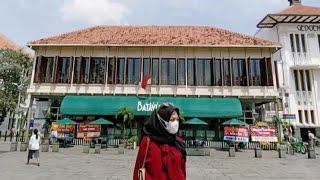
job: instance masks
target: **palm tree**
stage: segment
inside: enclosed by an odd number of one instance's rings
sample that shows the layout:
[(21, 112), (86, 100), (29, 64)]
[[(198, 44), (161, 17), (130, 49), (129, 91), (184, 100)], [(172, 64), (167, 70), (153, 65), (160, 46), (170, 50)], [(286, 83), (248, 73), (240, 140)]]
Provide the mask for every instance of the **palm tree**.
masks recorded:
[(123, 117), (122, 122), (122, 138), (124, 141), (125, 137), (125, 126), (127, 123), (131, 124), (132, 119), (133, 121), (134, 116), (133, 112), (130, 108), (126, 107), (122, 107), (118, 109), (117, 116), (118, 118), (118, 116)]

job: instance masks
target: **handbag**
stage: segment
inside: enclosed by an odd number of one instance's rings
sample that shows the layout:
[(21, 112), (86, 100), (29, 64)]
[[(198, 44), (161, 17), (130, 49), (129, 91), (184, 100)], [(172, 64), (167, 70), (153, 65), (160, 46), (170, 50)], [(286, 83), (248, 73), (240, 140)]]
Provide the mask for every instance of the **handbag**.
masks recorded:
[(146, 159), (149, 146), (150, 140), (150, 138), (148, 138), (147, 146), (144, 158), (142, 167), (138, 170), (138, 180), (143, 180), (147, 179), (145, 177), (146, 170), (145, 167), (145, 163)]

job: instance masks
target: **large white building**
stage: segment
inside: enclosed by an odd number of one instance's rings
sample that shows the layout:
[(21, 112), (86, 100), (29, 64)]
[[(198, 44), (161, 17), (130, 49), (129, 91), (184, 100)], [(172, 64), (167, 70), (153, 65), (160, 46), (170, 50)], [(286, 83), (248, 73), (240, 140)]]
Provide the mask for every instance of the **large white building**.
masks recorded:
[(267, 15), (261, 20), (257, 26), (259, 30), (256, 34), (257, 37), (263, 38), (280, 42), (282, 45), (282, 49), (272, 56), (277, 62), (277, 67), (279, 74), (279, 94), (283, 104), (283, 114), (295, 114), (296, 120), (293, 124), (297, 126), (295, 136), (301, 137), (306, 141), (308, 129), (312, 131), (318, 136), (320, 135), (320, 63), (320, 8), (302, 5), (300, 0), (289, 0), (291, 6), (277, 13)]

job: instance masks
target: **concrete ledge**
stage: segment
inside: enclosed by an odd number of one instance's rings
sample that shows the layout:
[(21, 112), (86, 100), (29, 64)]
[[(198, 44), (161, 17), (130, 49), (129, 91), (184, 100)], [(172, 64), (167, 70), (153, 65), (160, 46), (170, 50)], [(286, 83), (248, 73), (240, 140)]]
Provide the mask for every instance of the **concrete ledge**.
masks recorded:
[(210, 151), (209, 149), (201, 148), (188, 148), (186, 149), (187, 155), (188, 156), (210, 156)]
[(28, 143), (26, 142), (21, 142), (20, 147), (20, 152), (23, 152), (27, 151), (28, 145)]
[(17, 146), (18, 146), (17, 142), (11, 142), (10, 149), (11, 153), (13, 151), (17, 151)]

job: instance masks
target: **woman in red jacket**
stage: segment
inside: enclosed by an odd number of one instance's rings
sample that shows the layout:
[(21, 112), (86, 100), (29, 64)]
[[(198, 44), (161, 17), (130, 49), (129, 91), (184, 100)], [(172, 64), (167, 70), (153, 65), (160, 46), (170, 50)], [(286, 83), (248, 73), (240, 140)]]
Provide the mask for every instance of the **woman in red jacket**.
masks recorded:
[[(154, 110), (150, 117), (144, 124), (142, 129), (142, 133), (139, 150), (136, 161), (133, 176), (133, 180), (138, 180), (138, 170), (144, 166), (145, 170), (145, 180), (186, 180), (186, 154), (184, 140), (176, 135), (178, 131), (179, 127), (179, 109), (173, 106), (172, 104), (164, 103), (156, 110)], [(145, 164), (144, 162), (145, 157)]]

